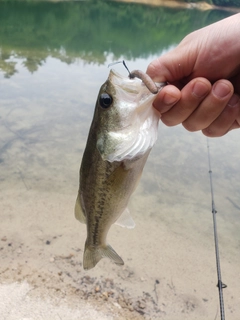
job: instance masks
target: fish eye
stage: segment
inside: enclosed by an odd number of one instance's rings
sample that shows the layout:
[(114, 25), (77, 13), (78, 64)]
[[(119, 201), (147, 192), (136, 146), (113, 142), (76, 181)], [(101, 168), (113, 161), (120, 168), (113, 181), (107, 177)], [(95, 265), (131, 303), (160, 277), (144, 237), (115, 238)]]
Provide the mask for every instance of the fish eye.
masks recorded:
[(105, 93), (103, 93), (100, 95), (99, 102), (102, 108), (106, 108), (105, 109), (111, 106), (112, 102), (112, 98), (109, 94)]

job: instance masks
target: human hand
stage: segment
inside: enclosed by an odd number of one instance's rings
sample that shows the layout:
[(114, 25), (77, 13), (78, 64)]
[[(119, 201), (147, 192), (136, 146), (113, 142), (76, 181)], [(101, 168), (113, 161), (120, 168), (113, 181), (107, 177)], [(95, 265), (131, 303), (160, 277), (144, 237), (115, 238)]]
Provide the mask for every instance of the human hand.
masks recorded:
[(182, 41), (174, 50), (155, 60), (148, 66), (147, 73), (152, 77), (155, 82), (166, 82), (170, 83), (158, 93), (153, 105), (161, 114), (161, 121), (170, 127), (181, 123), (187, 130), (192, 131), (202, 130), (205, 135), (211, 137), (221, 136), (233, 129), (240, 127), (240, 42), (239, 38), (240, 30), (240, 14), (235, 15), (192, 33), (185, 37)]

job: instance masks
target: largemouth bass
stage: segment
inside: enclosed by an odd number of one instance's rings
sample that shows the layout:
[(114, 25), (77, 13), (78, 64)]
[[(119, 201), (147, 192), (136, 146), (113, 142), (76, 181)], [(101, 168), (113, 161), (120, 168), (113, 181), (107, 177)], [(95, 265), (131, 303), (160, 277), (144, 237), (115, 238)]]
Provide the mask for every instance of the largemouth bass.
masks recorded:
[(136, 225), (128, 213), (127, 205), (130, 197), (136, 187), (151, 149), (157, 138), (159, 114), (152, 106), (155, 95), (151, 93), (144, 83), (138, 79), (128, 79), (111, 70), (107, 80), (100, 89), (98, 96), (86, 146), (83, 156), (80, 171), (80, 185), (75, 207), (75, 215), (77, 219), (87, 225), (87, 236), (83, 259), (83, 269), (91, 269), (104, 257), (108, 257), (119, 266), (124, 264), (122, 259), (106, 241), (108, 231), (114, 222), (132, 229)]

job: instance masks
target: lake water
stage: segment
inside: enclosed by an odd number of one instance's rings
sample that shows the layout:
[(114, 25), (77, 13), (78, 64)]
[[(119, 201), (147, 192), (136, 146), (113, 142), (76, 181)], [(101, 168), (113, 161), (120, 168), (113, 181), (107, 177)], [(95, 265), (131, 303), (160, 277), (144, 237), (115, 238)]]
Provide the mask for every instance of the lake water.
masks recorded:
[[(26, 212), (21, 210), (33, 193), (37, 198), (44, 194), (58, 194), (63, 206), (65, 197), (72, 199), (64, 215), (76, 228), (76, 239), (80, 227), (73, 214), (74, 200), (77, 194), (79, 168), (99, 88), (109, 74), (108, 63), (124, 59), (130, 70), (137, 69), (145, 70), (154, 58), (170, 50), (189, 32), (233, 14), (222, 10), (205, 11), (167, 8), (112, 1), (89, 1), (73, 2), (1, 1), (0, 6), (0, 187), (1, 193), (0, 218), (9, 223), (0, 228), (0, 236), (10, 237), (16, 216), (20, 216), (19, 228), (13, 235), (23, 239), (25, 220), (20, 220)], [(136, 261), (145, 274), (141, 277), (160, 278), (159, 264), (168, 264), (172, 277), (178, 279), (177, 265), (188, 256), (188, 262), (197, 258), (203, 266), (197, 270), (195, 261), (190, 262), (189, 269), (181, 269), (181, 294), (191, 291), (191, 281), (197, 281), (192, 285), (195, 289), (198, 285), (197, 276), (208, 279), (210, 271), (211, 283), (202, 281), (202, 287), (206, 286), (212, 301), (203, 313), (192, 312), (189, 319), (213, 319), (218, 307), (212, 222), (210, 189), (208, 172), (207, 139), (200, 133), (189, 133), (180, 126), (169, 128), (160, 123), (158, 140), (151, 153), (139, 186), (130, 205), (135, 222), (144, 230), (147, 241), (141, 242), (138, 235), (128, 236), (130, 231), (111, 231), (111, 236), (116, 232), (123, 235), (127, 232), (129, 248), (126, 252), (122, 250), (121, 256), (131, 265), (131, 259)], [(218, 225), (220, 253), (223, 264), (222, 277), (229, 287), (225, 292), (227, 303), (226, 310), (232, 320), (239, 316), (240, 232), (240, 149), (239, 138), (240, 132), (236, 130), (221, 138), (209, 139)], [(171, 239), (183, 239), (184, 245), (190, 244), (183, 256), (178, 253), (182, 250), (175, 247), (176, 251), (168, 251), (167, 244), (156, 243), (157, 239), (156, 232), (164, 229)], [(153, 264), (144, 266), (145, 259), (141, 260), (142, 250), (146, 250), (147, 255)], [(12, 211), (11, 219), (5, 216), (10, 205), (20, 210)], [(128, 75), (122, 65), (116, 65), (115, 70)], [(121, 252), (121, 243), (116, 239), (114, 248)], [(128, 286), (139, 291), (139, 283), (135, 282)], [(210, 269), (204, 265), (204, 259), (209, 259)], [(75, 239), (82, 251), (85, 244)], [(164, 319), (176, 319), (166, 312)], [(35, 208), (33, 203), (28, 209), (31, 215)], [(43, 238), (45, 232), (51, 235), (51, 229), (42, 230)], [(142, 292), (148, 286), (142, 281)], [(162, 251), (165, 258), (156, 258)], [(208, 308), (215, 311), (208, 315)], [(82, 260), (81, 252), (77, 259)], [(228, 274), (228, 265), (232, 268)]]

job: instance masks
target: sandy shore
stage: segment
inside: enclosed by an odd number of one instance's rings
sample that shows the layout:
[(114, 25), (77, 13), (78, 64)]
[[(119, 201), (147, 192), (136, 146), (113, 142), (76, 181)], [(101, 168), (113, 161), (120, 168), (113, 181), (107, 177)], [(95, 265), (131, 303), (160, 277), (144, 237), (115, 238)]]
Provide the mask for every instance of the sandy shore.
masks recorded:
[(188, 3), (179, 1), (171, 0), (127, 0), (120, 0), (118, 1), (125, 2), (129, 2), (138, 3), (156, 6), (163, 6), (171, 8), (180, 8), (189, 9), (196, 8), (200, 10), (209, 10), (214, 8), (214, 6), (207, 3), (203, 1), (204, 2), (192, 3)]
[(180, 1), (170, 0), (119, 0), (117, 1), (123, 2), (136, 3), (149, 5), (154, 6), (159, 6), (171, 8), (188, 9), (208, 10), (216, 9), (234, 12), (239, 12), (240, 8), (234, 7), (230, 7), (216, 6), (212, 4), (210, 4), (204, 1), (198, 2), (191, 2), (189, 3)]
[[(1, 254), (0, 277), (0, 313), (3, 320), (32, 319), (130, 319), (161, 319), (176, 320), (183, 315), (185, 320), (202, 319), (214, 319), (218, 309), (218, 299), (213, 244), (211, 237), (204, 235), (200, 227), (194, 228), (189, 221), (181, 226), (177, 225), (184, 216), (182, 212), (194, 212), (195, 204), (181, 202), (177, 207), (175, 202), (173, 217), (168, 221), (167, 211), (169, 211), (168, 199), (161, 206), (161, 218), (165, 216), (165, 221), (159, 222), (158, 212), (147, 209), (154, 200), (151, 194), (142, 199), (141, 195), (143, 186), (141, 185), (132, 202), (131, 206), (137, 226), (134, 230), (127, 230), (113, 225), (109, 235), (109, 241), (126, 262), (121, 268), (103, 259), (94, 270), (85, 272), (82, 267), (82, 252), (86, 234), (85, 226), (78, 223), (72, 215), (76, 195), (39, 191), (27, 189), (20, 178), (13, 189), (3, 188), (1, 192), (1, 203), (0, 250)], [(226, 312), (231, 315), (232, 320), (239, 318), (239, 289), (236, 279), (236, 271), (239, 265), (239, 257), (231, 258), (230, 254), (222, 257), (222, 265), (228, 284), (226, 303)], [(208, 209), (196, 219), (196, 225), (204, 222), (204, 230), (212, 228)], [(148, 211), (142, 215), (140, 209)]]

